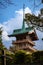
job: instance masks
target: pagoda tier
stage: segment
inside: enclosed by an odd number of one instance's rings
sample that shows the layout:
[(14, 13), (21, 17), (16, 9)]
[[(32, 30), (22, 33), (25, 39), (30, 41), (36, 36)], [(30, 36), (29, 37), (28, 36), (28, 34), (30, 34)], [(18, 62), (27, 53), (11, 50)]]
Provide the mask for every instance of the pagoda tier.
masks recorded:
[(29, 52), (33, 52), (38, 51), (32, 47), (36, 44), (34, 43), (30, 40), (27, 39), (26, 41), (26, 39), (21, 41), (20, 40), (18, 41), (14, 41), (12, 42), (13, 46), (10, 48), (11, 52), (13, 48), (13, 52), (20, 50), (23, 50)]
[[(38, 50), (34, 48), (29, 45), (28, 47), (26, 46), (18, 47), (14, 45), (10, 47), (10, 51), (11, 51), (15, 52), (19, 50), (23, 50), (27, 52), (36, 52)], [(15, 47), (15, 48), (14, 49), (14, 47)]]
[(31, 47), (31, 46), (27, 46), (29, 47), (25, 47), (21, 49), (24, 50), (28, 52), (36, 52), (38, 50), (34, 48)]
[(27, 43), (31, 45), (32, 46), (34, 46), (36, 44), (32, 42), (34, 41), (28, 39), (24, 39), (22, 40), (14, 41), (12, 42), (13, 46), (15, 44), (26, 44)]
[(30, 33), (31, 32), (26, 32), (17, 34), (13, 32), (13, 34), (7, 36), (12, 37), (16, 37), (16, 40), (19, 40), (26, 39), (26, 37), (30, 37), (32, 41), (38, 40), (38, 39), (35, 29), (34, 31)]
[[(34, 34), (34, 32), (31, 33), (27, 32), (26, 33), (18, 34), (14, 35), (13, 38), (15, 36), (16, 37), (16, 41), (12, 41), (13, 46), (11, 47), (15, 49), (12, 50), (16, 51), (20, 50), (24, 50), (30, 52), (35, 52), (37, 50), (32, 47), (36, 44), (31, 40), (34, 40), (35, 38), (33, 34)], [(12, 38), (12, 35), (11, 36)], [(31, 36), (30, 37), (30, 35), (31, 35)], [(33, 35), (33, 38), (32, 36)]]
[(31, 41), (33, 40), (25, 39), (22, 40), (14, 41), (12, 42), (13, 46), (17, 52), (17, 50), (23, 50), (31, 52), (35, 52), (37, 50), (32, 47), (36, 44), (33, 42)]

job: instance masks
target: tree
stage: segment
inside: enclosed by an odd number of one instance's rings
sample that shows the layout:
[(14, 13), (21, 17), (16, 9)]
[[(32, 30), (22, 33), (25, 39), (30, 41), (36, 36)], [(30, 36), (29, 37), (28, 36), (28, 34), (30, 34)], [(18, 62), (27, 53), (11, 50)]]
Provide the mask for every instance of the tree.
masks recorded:
[(33, 27), (37, 27), (35, 28), (41, 31), (43, 31), (43, 18), (41, 18), (38, 16), (33, 15), (33, 14), (28, 13), (26, 14), (25, 15), (25, 19), (24, 19), (28, 25), (29, 27), (29, 22), (31, 26), (32, 25)]
[(26, 54), (24, 52), (20, 51), (19, 51), (15, 53), (15, 57), (14, 60), (15, 64), (24, 64), (25, 62), (25, 58)]
[(0, 31), (0, 50), (5, 48), (4, 44), (3, 46), (2, 37), (2, 33), (3, 31), (1, 26)]
[(28, 64), (32, 63), (32, 54), (26, 54), (25, 61), (26, 64)]
[(1, 50), (3, 46), (2, 41), (2, 28), (0, 28), (0, 48)]
[(36, 51), (38, 52), (34, 52), (32, 55), (33, 59), (32, 57), (33, 63), (42, 63), (43, 65), (43, 51)]

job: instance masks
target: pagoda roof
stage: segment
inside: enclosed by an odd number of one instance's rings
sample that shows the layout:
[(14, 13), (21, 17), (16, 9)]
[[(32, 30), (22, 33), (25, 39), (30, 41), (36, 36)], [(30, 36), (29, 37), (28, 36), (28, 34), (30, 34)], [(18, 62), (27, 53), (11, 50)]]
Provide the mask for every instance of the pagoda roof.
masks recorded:
[(20, 44), (25, 43), (23, 44), (27, 43), (32, 45), (33, 47), (35, 44), (32, 40), (28, 39), (24, 39), (24, 40), (13, 41), (12, 45), (13, 44)]
[[(36, 52), (38, 50), (34, 48), (29, 45), (27, 48), (27, 46), (19, 48), (19, 50), (28, 50), (29, 51), (30, 49), (30, 52)], [(13, 49), (15, 51), (13, 46), (9, 49), (12, 50)], [(18, 50), (18, 49), (17, 48), (17, 50)]]
[[(23, 35), (21, 34), (26, 34), (30, 32), (32, 30), (34, 30), (34, 28), (29, 26), (30, 27), (25, 28), (25, 21), (23, 19), (23, 24), (21, 29), (18, 29), (14, 30), (12, 34), (8, 35), (10, 37), (14, 37), (15, 35), (15, 37), (20, 35), (21, 36)], [(36, 37), (37, 38), (33, 40), (35, 40), (39, 39), (38, 38), (35, 32)], [(31, 37), (33, 37), (32, 34)], [(29, 33), (29, 35), (30, 35), (30, 34)]]
[(13, 34), (7, 36), (12, 37), (16, 36), (14, 37), (18, 36), (27, 35), (28, 34), (33, 41), (38, 40), (38, 35), (37, 37), (36, 31), (30, 32), (29, 33), (29, 28), (24, 29), (26, 30), (18, 29), (13, 31)]
[(30, 46), (22, 48), (22, 49), (26, 50), (30, 50), (34, 52), (36, 52), (38, 50)]
[(24, 34), (30, 31), (31, 30), (33, 30), (33, 27), (27, 27), (29, 28), (19, 29), (14, 30), (12, 34), (7, 36), (12, 37), (13, 37), (17, 35)]

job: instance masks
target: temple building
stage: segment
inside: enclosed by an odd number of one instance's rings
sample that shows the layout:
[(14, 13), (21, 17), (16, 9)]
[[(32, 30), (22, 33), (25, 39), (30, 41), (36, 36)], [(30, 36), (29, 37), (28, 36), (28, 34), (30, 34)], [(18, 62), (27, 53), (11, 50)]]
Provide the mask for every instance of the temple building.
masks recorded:
[[(32, 41), (37, 40), (38, 40), (38, 38), (36, 32), (32, 26), (25, 27), (25, 23), (26, 21), (24, 19), (25, 19), (25, 15), (24, 11), (25, 7), (24, 9), (25, 5), (23, 5), (23, 19), (23, 24), (21, 29), (18, 29), (14, 30), (12, 34), (7, 36), (12, 37), (16, 37), (16, 41), (13, 40), (12, 43), (12, 47), (10, 47), (10, 50), (13, 51), (24, 50), (28, 52), (33, 52), (38, 51), (32, 47), (36, 44)], [(33, 30), (33, 32), (29, 32), (32, 31)]]
[[(13, 40), (12, 43), (12, 47), (10, 47), (11, 52), (12, 51), (24, 50), (30, 52), (35, 52), (37, 50), (32, 47), (36, 44), (32, 41), (35, 40), (39, 39), (38, 38), (36, 34), (35, 30), (34, 30), (33, 29), (33, 27), (29, 27), (25, 28), (25, 22), (23, 20), (23, 24), (22, 29), (17, 29), (13, 31), (13, 34), (7, 36), (12, 37), (16, 37), (16, 41)], [(34, 32), (28, 32), (31, 31), (32, 30), (33, 30), (33, 31)], [(13, 49), (14, 50), (12, 50), (12, 49)]]

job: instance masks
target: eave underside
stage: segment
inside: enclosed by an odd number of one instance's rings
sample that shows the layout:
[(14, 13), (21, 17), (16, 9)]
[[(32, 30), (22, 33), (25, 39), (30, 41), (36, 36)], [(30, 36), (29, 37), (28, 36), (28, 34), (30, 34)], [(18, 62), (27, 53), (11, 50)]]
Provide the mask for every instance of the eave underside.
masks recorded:
[(26, 39), (22, 39), (24, 40), (13, 41), (12, 44), (20, 44), (25, 43), (23, 44), (27, 43), (30, 44), (34, 46), (35, 44), (32, 40)]

